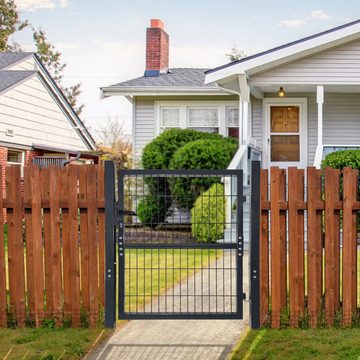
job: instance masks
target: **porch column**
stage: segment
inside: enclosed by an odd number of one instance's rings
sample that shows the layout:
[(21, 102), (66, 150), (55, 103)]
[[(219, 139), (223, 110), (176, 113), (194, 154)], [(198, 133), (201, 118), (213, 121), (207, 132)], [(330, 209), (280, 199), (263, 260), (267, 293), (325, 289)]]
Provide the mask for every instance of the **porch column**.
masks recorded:
[(249, 87), (247, 83), (247, 79), (245, 74), (239, 74), (238, 77), (240, 93), (239, 100), (239, 130), (240, 134), (239, 139), (239, 145), (247, 144), (249, 136), (248, 130), (249, 126), (249, 109), (250, 95), (250, 91)]
[(317, 118), (318, 122), (317, 121), (318, 128), (317, 126), (318, 138), (317, 145), (314, 162), (317, 168), (320, 168), (322, 158), (323, 132), (323, 113), (324, 91), (324, 86), (322, 85), (317, 85), (317, 104), (318, 114)]

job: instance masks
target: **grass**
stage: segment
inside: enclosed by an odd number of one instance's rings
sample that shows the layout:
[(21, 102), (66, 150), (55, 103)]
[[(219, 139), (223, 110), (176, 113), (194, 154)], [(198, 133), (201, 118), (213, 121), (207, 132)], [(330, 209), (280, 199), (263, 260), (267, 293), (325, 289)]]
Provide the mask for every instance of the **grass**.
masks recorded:
[(258, 331), (251, 330), (241, 342), (233, 353), (232, 360), (248, 359), (252, 360), (269, 359), (303, 360), (312, 359), (324, 359), (328, 360), (335, 359), (357, 360), (360, 359), (360, 328), (344, 329), (331, 329), (311, 329), (307, 330), (295, 329), (274, 330), (266, 329)]
[(188, 249), (155, 249), (151, 250), (147, 249), (127, 250), (125, 260), (125, 266), (127, 269), (125, 273), (125, 295), (139, 295), (135, 296), (126, 297), (125, 309), (132, 312), (141, 310), (145, 304), (153, 298), (163, 294), (164, 292), (201, 269), (201, 268), (208, 267), (210, 263), (222, 256), (222, 252), (214, 250)]
[(103, 340), (109, 334), (109, 330), (99, 329), (85, 329), (63, 328), (40, 328), (34, 329), (30, 328), (4, 329), (0, 329), (0, 359), (20, 359), (29, 360), (36, 359), (51, 360), (56, 359), (67, 360), (80, 359), (97, 343)]

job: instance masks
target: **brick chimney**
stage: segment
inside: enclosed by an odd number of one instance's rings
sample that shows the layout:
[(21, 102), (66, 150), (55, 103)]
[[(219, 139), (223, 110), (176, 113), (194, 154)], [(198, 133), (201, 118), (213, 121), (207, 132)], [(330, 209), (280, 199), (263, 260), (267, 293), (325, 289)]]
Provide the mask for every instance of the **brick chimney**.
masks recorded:
[(169, 67), (169, 38), (168, 34), (164, 30), (164, 25), (162, 21), (158, 19), (151, 19), (149, 28), (147, 28), (146, 39), (146, 65), (145, 76), (150, 77), (154, 77), (167, 72)]

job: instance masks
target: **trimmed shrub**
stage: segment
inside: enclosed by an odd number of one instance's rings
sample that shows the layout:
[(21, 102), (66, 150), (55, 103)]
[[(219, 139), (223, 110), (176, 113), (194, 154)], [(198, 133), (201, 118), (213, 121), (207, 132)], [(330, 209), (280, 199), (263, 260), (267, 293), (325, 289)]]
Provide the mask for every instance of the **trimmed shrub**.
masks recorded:
[(337, 151), (330, 153), (323, 159), (322, 164), (321, 163), (322, 168), (329, 167), (335, 168), (338, 169), (342, 169), (345, 167), (350, 166), (354, 168), (360, 169), (360, 149), (358, 150), (345, 150)]
[(168, 199), (168, 197), (162, 196), (156, 196), (151, 194), (147, 194), (143, 199), (139, 201), (137, 208), (137, 215), (140, 221), (145, 225), (154, 228), (160, 224), (165, 222), (167, 216), (170, 215), (170, 207), (171, 203)]
[[(202, 139), (187, 144), (175, 152), (170, 162), (170, 169), (226, 169), (237, 149), (236, 143), (229, 142), (223, 139), (215, 140)], [(196, 199), (200, 193), (206, 190), (213, 184), (220, 181), (220, 178), (213, 177), (209, 178), (190, 178), (175, 177), (169, 179), (170, 190), (175, 204), (178, 208), (186, 211), (192, 208)]]
[(148, 144), (147, 144), (143, 150), (142, 159), (142, 164), (145, 169), (168, 169), (173, 154), (180, 148), (186, 144), (201, 139), (217, 140), (222, 139), (233, 144), (237, 144), (237, 140), (233, 138), (226, 138), (216, 133), (207, 133), (189, 129), (170, 129), (165, 131), (154, 139)]
[[(354, 149), (345, 150), (337, 151), (330, 153), (322, 160), (321, 168), (330, 167), (342, 170), (345, 167), (349, 166), (360, 170), (360, 149), (356, 150)], [(360, 232), (360, 218), (358, 215), (357, 220), (357, 232)], [(342, 193), (342, 178), (341, 180), (340, 187)], [(358, 191), (360, 192), (360, 182)]]
[(225, 209), (224, 186), (221, 184), (217, 183), (212, 185), (209, 189), (202, 193), (200, 195), (196, 200), (194, 206), (191, 211), (192, 234), (198, 242), (214, 242), (222, 238), (223, 240), (225, 224)]
[[(148, 144), (144, 148), (142, 156), (142, 164), (144, 169), (169, 169), (171, 160), (175, 152), (187, 144), (201, 139), (216, 140), (221, 140), (237, 148), (237, 140), (232, 138), (226, 138), (216, 133), (207, 133), (189, 129), (170, 129), (165, 131), (154, 139)], [(156, 178), (148, 177), (144, 179), (147, 186), (148, 193), (154, 196), (162, 195), (166, 195), (170, 202), (167, 207), (170, 208), (171, 204), (170, 187), (166, 178)], [(141, 209), (141, 214), (144, 215), (143, 219), (148, 219), (153, 218), (155, 201), (150, 198), (142, 202)], [(154, 215), (156, 219), (162, 220), (160, 214), (161, 210), (157, 210), (158, 215)], [(184, 208), (189, 209), (191, 208), (195, 198)], [(200, 164), (194, 164), (194, 168), (202, 168)], [(143, 222), (142, 217), (138, 218)], [(151, 221), (146, 221), (146, 223), (151, 223)], [(145, 209), (148, 205), (149, 209)]]

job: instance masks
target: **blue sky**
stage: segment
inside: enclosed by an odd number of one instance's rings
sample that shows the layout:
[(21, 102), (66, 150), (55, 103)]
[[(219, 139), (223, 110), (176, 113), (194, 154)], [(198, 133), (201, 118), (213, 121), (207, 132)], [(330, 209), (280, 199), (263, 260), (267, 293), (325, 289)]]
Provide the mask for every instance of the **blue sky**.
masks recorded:
[[(82, 117), (96, 136), (101, 123), (109, 116), (117, 116), (124, 122), (127, 129), (131, 130), (131, 107), (127, 100), (119, 98), (99, 100), (99, 87), (142, 75), (144, 70), (145, 55), (145, 30), (151, 18), (159, 18), (164, 21), (166, 30), (170, 36), (170, 67), (212, 67), (226, 63), (225, 54), (234, 44), (248, 55), (256, 52), (357, 19), (360, 13), (360, 0), (344, 1), (333, 0), (321, 1), (302, 0), (274, 1), (196, 0), (117, 0), (16, 0), (23, 17), (28, 19), (36, 27), (42, 27), (46, 32), (50, 41), (56, 45), (63, 53), (63, 60), (68, 64), (64, 80), (67, 85), (81, 81), (83, 85), (81, 100), (86, 106)], [(31, 37), (26, 32), (17, 38), (26, 49), (31, 49)]]

